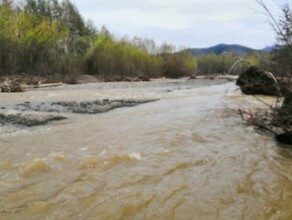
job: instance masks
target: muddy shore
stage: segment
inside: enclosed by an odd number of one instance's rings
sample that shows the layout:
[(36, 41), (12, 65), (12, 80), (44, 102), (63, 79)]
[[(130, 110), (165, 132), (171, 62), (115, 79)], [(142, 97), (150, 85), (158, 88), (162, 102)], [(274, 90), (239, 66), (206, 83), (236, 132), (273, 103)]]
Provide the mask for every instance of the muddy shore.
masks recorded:
[[(227, 79), (218, 79), (214, 80), (202, 79), (192, 80), (186, 78), (177, 80), (165, 79), (157, 79), (150, 82), (122, 82), (100, 83), (86, 83), (74, 85), (69, 85), (61, 84), (56, 87), (34, 88), (27, 89), (24, 93), (6, 94), (1, 94), (0, 115), (0, 124), (3, 126), (7, 125), (32, 127), (42, 125), (56, 121), (64, 120), (73, 116), (67, 114), (96, 114), (105, 113), (118, 108), (131, 107), (155, 101), (169, 93), (180, 90), (187, 90), (196, 87), (206, 86), (225, 83)], [(128, 94), (124, 90), (130, 88), (138, 92), (147, 91), (145, 96), (137, 98), (136, 94)], [(76, 95), (82, 94), (84, 91), (88, 91), (80, 98), (76, 99)], [(108, 91), (108, 95), (104, 95), (104, 91)]]
[[(7, 111), (0, 112), (0, 125), (5, 126), (3, 125), (9, 124), (21, 126), (26, 126), (30, 127), (42, 125), (46, 124), (53, 121), (58, 121), (67, 119), (63, 115), (67, 113), (80, 114), (94, 114), (105, 113), (114, 109), (118, 108), (127, 107), (131, 107), (150, 102), (157, 101), (155, 100), (113, 100), (103, 99), (105, 100), (100, 100), (84, 102), (71, 101), (71, 102), (62, 101), (58, 102), (44, 102), (40, 103), (36, 102), (24, 102), (14, 105)], [(55, 113), (55, 115), (50, 115), (50, 113)], [(5, 107), (2, 108), (6, 109)]]

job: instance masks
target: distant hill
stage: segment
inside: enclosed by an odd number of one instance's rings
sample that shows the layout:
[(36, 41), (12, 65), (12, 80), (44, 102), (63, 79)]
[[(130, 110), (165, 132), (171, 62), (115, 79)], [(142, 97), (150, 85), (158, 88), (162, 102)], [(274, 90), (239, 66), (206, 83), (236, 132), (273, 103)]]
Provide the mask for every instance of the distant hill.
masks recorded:
[(265, 52), (272, 52), (275, 48), (275, 46), (267, 46), (269, 47), (266, 47), (262, 50)]
[(261, 52), (269, 52), (274, 48), (272, 47), (268, 47), (261, 50), (258, 50), (247, 47), (240, 45), (235, 45), (237, 44), (232, 45), (224, 44), (220, 44), (215, 46), (207, 48), (195, 48), (187, 49), (188, 52), (195, 56), (200, 55), (206, 55), (214, 53), (215, 54), (219, 55), (223, 53), (224, 52), (231, 52), (235, 53), (240, 56), (243, 56), (250, 53)]

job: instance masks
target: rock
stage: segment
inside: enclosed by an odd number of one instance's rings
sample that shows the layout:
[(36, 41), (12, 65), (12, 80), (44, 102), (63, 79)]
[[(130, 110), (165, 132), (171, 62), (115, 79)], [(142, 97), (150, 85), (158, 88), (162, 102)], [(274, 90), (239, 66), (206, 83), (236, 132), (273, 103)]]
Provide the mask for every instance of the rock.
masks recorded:
[(253, 66), (241, 74), (240, 75), (238, 79), (236, 84), (240, 87), (243, 93), (249, 95), (266, 95), (277, 96), (281, 94), (276, 78), (274, 77), (272, 73), (263, 71), (258, 68), (254, 66)]
[(19, 92), (23, 92), (23, 88), (18, 81), (11, 80), (7, 80), (5, 81), (0, 85), (1, 91), (1, 92), (8, 93), (12, 92), (14, 93)]

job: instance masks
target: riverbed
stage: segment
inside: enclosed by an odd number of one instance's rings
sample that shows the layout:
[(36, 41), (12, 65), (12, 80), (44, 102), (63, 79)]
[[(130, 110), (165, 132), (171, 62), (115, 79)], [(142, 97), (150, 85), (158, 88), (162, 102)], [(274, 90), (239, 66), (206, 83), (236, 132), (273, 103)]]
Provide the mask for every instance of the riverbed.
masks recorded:
[[(267, 107), (261, 101), (249, 96), (244, 96), (232, 82), (182, 79), (183, 80), (155, 80), (151, 82), (123, 83), (94, 83), (26, 91), (24, 94), (0, 94), (1, 107), (6, 111), (19, 111), (12, 108), (22, 102), (73, 102), (103, 100), (147, 100), (152, 101), (129, 107), (118, 108), (99, 114), (75, 114), (71, 112), (54, 113), (67, 119), (53, 122), (41, 126), (30, 127), (11, 125), (3, 125), (0, 129), (0, 220), (63, 219), (89, 220), (104, 219), (248, 219), (292, 219), (292, 151), (277, 144), (271, 136), (258, 134), (252, 127), (247, 127), (236, 112), (238, 108), (251, 109)], [(272, 103), (273, 99), (269, 97), (260, 97), (267, 102)], [(48, 114), (42, 111), (37, 114)]]

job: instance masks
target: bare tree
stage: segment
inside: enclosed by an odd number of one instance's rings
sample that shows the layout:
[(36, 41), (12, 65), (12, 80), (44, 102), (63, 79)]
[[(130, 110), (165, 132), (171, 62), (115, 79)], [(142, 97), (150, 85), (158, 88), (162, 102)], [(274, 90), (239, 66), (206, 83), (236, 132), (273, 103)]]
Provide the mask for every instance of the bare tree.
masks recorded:
[[(290, 4), (288, 0), (284, 1), (284, 3), (279, 4), (280, 10), (282, 13), (279, 18), (276, 17), (268, 6), (265, 0), (255, 0), (262, 8), (269, 17), (273, 28), (277, 35), (278, 39), (287, 45), (291, 46), (292, 34), (291, 36), (292, 33), (287, 33), (285, 29), (289, 28), (291, 32), (291, 14)], [(288, 24), (290, 27), (284, 27)]]
[(286, 77), (289, 77), (290, 81), (292, 76), (292, 65), (291, 61), (292, 57), (292, 11), (290, 7), (290, 1), (288, 0), (280, 1), (276, 1), (277, 5), (278, 5), (280, 14), (274, 14), (271, 9), (268, 5), (265, 0), (255, 0), (261, 7), (268, 16), (270, 18), (270, 22), (277, 36), (277, 45), (276, 49), (275, 58), (280, 65), (278, 66)]
[(276, 139), (281, 142), (285, 143), (292, 144), (292, 77), (292, 12), (289, 0), (275, 1), (274, 3), (278, 4), (280, 10), (280, 14), (275, 14), (269, 6), (265, 0), (255, 0), (260, 7), (262, 8), (269, 18), (272, 26), (277, 36), (277, 44), (276, 49), (274, 53), (274, 58), (278, 64), (278, 68), (282, 71), (284, 71), (283, 76), (279, 84), (280, 89), (284, 98), (284, 102), (278, 98), (275, 108), (271, 106), (272, 112), (271, 117), (267, 121), (267, 116), (261, 117), (257, 117), (257, 125), (261, 125), (259, 127), (265, 128), (271, 131), (271, 127), (281, 128), (281, 133), (276, 132)]

